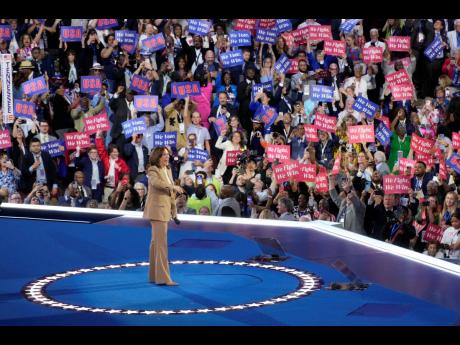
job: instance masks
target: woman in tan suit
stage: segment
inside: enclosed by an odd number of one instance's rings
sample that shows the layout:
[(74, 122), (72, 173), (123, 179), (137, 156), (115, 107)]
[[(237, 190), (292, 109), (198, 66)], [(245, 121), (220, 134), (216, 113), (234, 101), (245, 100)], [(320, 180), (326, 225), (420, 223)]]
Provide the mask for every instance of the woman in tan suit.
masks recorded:
[(150, 156), (150, 167), (148, 170), (148, 187), (147, 200), (145, 205), (143, 217), (151, 220), (152, 228), (152, 239), (150, 245), (150, 252), (149, 281), (156, 284), (173, 286), (178, 284), (173, 281), (170, 276), (168, 258), (167, 225), (171, 218), (176, 218), (177, 214), (175, 200), (175, 196), (176, 192), (183, 193), (182, 188), (174, 185), (172, 174), (169, 165), (170, 151), (165, 147), (156, 147)]

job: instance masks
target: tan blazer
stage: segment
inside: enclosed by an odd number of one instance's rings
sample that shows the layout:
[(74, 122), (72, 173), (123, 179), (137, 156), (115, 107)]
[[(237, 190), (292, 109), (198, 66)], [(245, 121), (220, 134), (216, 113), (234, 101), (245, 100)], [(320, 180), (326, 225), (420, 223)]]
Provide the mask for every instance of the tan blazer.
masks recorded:
[[(161, 169), (155, 166), (153, 166), (148, 169), (148, 191), (147, 198), (144, 210), (143, 217), (152, 220), (168, 222), (172, 217), (176, 217), (177, 214), (175, 200), (175, 192), (171, 183), (169, 182)], [(167, 168), (167, 172), (172, 182), (173, 180), (171, 170)]]

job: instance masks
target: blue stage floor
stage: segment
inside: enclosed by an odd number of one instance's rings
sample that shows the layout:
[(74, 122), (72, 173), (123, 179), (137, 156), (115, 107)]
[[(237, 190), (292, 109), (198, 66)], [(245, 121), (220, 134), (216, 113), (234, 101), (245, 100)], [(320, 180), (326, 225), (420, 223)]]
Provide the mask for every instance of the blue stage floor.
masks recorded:
[[(12, 220), (0, 219), (0, 325), (399, 325), (453, 325), (459, 317), (458, 312), (371, 283), (368, 289), (363, 291), (331, 291), (323, 288), (336, 281), (346, 282), (347, 278), (330, 267), (292, 256), (285, 261), (268, 268), (248, 265), (248, 259), (262, 253), (255, 242), (227, 233), (198, 232), (175, 230), (169, 232), (169, 248), (170, 260), (177, 263), (170, 265), (172, 278), (181, 285), (174, 287), (157, 286), (147, 283), (147, 266), (150, 232), (149, 228), (43, 221)], [(22, 292), (27, 285), (42, 278), (69, 271), (74, 273), (49, 282), (42, 297), (64, 305), (54, 307), (28, 300)], [(319, 278), (322, 284), (309, 293), (298, 292), (302, 287), (302, 280), (295, 274), (314, 279)], [(62, 309), (62, 306), (76, 306), (86, 310)], [(276, 270), (277, 266), (296, 269), (292, 271)], [(106, 266), (131, 264), (127, 267)], [(296, 296), (288, 299), (281, 297), (287, 295)], [(75, 272), (87, 268), (87, 272)]]

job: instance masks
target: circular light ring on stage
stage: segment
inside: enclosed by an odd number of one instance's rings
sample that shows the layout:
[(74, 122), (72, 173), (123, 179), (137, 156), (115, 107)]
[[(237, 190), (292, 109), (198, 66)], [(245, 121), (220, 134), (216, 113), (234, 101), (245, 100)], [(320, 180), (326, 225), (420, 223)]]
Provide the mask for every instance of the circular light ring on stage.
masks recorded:
[(63, 303), (57, 301), (48, 296), (46, 290), (49, 285), (61, 279), (81, 274), (112, 269), (130, 268), (144, 266), (148, 266), (149, 262), (131, 263), (99, 266), (60, 273), (44, 277), (29, 284), (24, 288), (22, 292), (26, 299), (32, 302), (51, 307), (82, 312), (133, 315), (148, 315), (193, 314), (241, 310), (286, 302), (300, 298), (308, 295), (321, 287), (322, 283), (320, 278), (311, 273), (292, 268), (267, 264), (253, 263), (241, 261), (237, 262), (223, 260), (219, 261), (207, 260), (209, 261), (193, 260), (176, 260), (169, 263), (174, 265), (185, 264), (206, 264), (253, 267), (272, 270), (289, 274), (296, 277), (299, 281), (297, 289), (292, 292), (266, 300), (250, 303), (213, 308), (174, 310), (135, 310), (125, 309), (95, 308)]

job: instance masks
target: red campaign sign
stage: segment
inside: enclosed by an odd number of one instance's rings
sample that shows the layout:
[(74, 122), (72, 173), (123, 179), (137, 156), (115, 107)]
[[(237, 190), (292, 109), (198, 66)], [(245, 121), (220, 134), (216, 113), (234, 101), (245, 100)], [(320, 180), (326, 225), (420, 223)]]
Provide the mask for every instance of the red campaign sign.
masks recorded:
[(308, 142), (319, 142), (318, 134), (316, 125), (312, 125), (304, 124), (305, 134), (305, 136)]
[(260, 19), (259, 22), (258, 26), (259, 28), (263, 28), (265, 29), (274, 27), (276, 24), (276, 19)]
[(404, 52), (409, 52), (411, 48), (410, 40), (410, 36), (393, 36), (389, 38), (388, 37), (387, 42), (386, 41), (389, 51)]
[(435, 159), (434, 159), (433, 155), (429, 154), (425, 154), (417, 152), (415, 152), (415, 156), (416, 160), (423, 161), (427, 166), (428, 167), (434, 167), (435, 163)]
[(257, 23), (257, 19), (236, 19), (234, 25), (233, 29), (235, 30), (250, 31), (255, 31), (256, 23)]
[(295, 59), (289, 59), (290, 63), (290, 67), (287, 71), (286, 74), (294, 74), (298, 73), (298, 67), (299, 61), (296, 57)]
[(427, 228), (424, 234), (423, 239), (425, 242), (434, 241), (440, 242), (443, 236), (443, 231), (442, 227), (437, 225), (433, 224), (430, 223)]
[(405, 70), (401, 70), (394, 72), (387, 75), (385, 77), (386, 82), (389, 84), (390, 88), (393, 86), (397, 85), (408, 84), (412, 84), (412, 82), (408, 74)]
[(403, 84), (399, 85), (394, 85), (391, 89), (392, 96), (394, 101), (398, 101), (411, 100), (413, 97), (414, 93), (412, 84)]
[(315, 115), (315, 119), (314, 124), (318, 129), (326, 132), (330, 132), (335, 133), (336, 131), (337, 118), (336, 118), (332, 116), (328, 116), (324, 114), (319, 114), (319, 113)]
[(67, 150), (73, 150), (77, 148), (78, 145), (81, 148), (86, 148), (91, 146), (90, 138), (88, 134), (86, 133), (77, 132), (73, 132), (71, 133), (66, 133), (64, 134), (66, 147)]
[(300, 174), (298, 180), (298, 182), (315, 182), (316, 180), (316, 164), (300, 164), (299, 162), (299, 168)]
[(294, 46), (295, 45), (295, 41), (294, 37), (291, 32), (285, 32), (281, 34), (281, 37), (284, 38), (285, 41), (288, 48), (290, 48)]
[(226, 151), (226, 165), (229, 166), (236, 166), (237, 164), (238, 154), (239, 156), (242, 152), (239, 150), (233, 150), (229, 151)]
[(339, 56), (340, 57), (344, 55), (346, 51), (346, 43), (345, 41), (335, 40), (325, 40), (324, 43), (324, 54), (329, 55), (335, 56)]
[(348, 139), (348, 143), (358, 143), (371, 142), (375, 142), (374, 126), (372, 125), (357, 125), (353, 126), (348, 126), (347, 131)]
[(460, 133), (454, 132), (452, 132), (452, 140), (453, 148), (456, 149), (460, 149)]
[(329, 191), (328, 176), (326, 173), (320, 173), (316, 176), (315, 183), (315, 187), (316, 191), (320, 193), (327, 192)]
[(446, 181), (447, 179), (448, 174), (447, 173), (447, 169), (446, 164), (444, 159), (440, 159), (439, 162), (439, 176), (442, 180)]
[(341, 154), (339, 153), (336, 158), (334, 164), (332, 171), (332, 174), (335, 175), (339, 174), (341, 166)]
[(410, 181), (411, 177), (409, 176), (397, 175), (393, 175), (389, 174), (391, 175), (385, 175), (383, 178), (384, 193), (387, 194), (407, 194), (409, 189), (411, 188), (411, 184)]
[(363, 48), (363, 60), (365, 64), (375, 63), (379, 63), (383, 61), (383, 49), (378, 47), (369, 47), (367, 48)]
[(84, 119), (85, 133), (89, 135), (93, 134), (99, 131), (109, 131), (111, 129), (108, 117), (106, 113), (101, 113), (101, 114), (85, 118)]
[(269, 162), (273, 162), (277, 159), (281, 162), (285, 162), (290, 161), (291, 151), (290, 145), (275, 145), (269, 144), (267, 148), (267, 157)]
[(281, 183), (293, 180), (298, 180), (298, 179), (300, 175), (299, 162), (297, 161), (290, 161), (274, 166), (273, 167), (273, 172), (275, 176), (277, 185), (278, 184), (282, 184)]
[(292, 31), (292, 35), (294, 38), (294, 42), (299, 45), (307, 43), (308, 37), (308, 27), (303, 27), (303, 28), (295, 30)]
[(423, 155), (427, 155), (432, 156), (432, 152), (431, 151), (435, 145), (435, 141), (433, 140), (427, 139), (420, 137), (415, 134), (412, 134), (411, 142), (410, 147), (414, 152), (419, 153)]
[(402, 157), (400, 158), (399, 159), (399, 174), (402, 175), (406, 175), (406, 172), (407, 168), (410, 168), (410, 171), (409, 176), (413, 177), (413, 176), (415, 172), (415, 167), (416, 161), (411, 159), (407, 159), (407, 158)]
[(311, 25), (307, 27), (308, 39), (311, 40), (316, 41), (331, 40), (333, 39), (331, 31), (331, 26), (329, 25)]
[(1, 130), (0, 133), (0, 149), (8, 148), (12, 146), (10, 134), (8, 129), (4, 130)]

